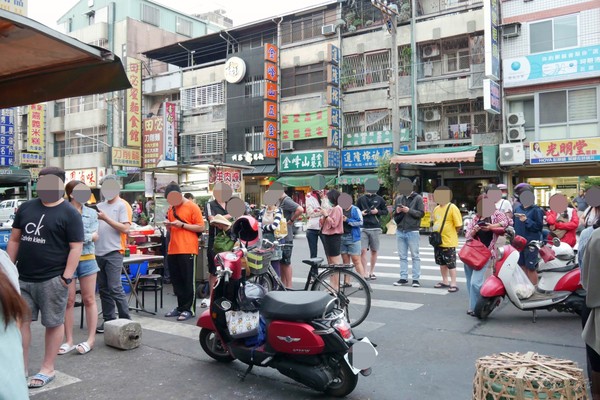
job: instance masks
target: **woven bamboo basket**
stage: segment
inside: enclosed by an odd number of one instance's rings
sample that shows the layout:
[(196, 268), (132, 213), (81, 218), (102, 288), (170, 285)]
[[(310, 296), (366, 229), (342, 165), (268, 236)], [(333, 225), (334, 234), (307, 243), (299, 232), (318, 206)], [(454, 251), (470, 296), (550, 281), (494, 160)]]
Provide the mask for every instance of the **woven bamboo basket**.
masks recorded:
[(556, 399), (571, 400), (587, 400), (586, 383), (583, 372), (573, 361), (557, 359), (531, 352), (525, 354), (517, 353), (503, 353), (482, 357), (476, 361), (476, 371), (473, 384), (473, 400), (523, 400), (527, 399), (540, 400), (552, 400)]

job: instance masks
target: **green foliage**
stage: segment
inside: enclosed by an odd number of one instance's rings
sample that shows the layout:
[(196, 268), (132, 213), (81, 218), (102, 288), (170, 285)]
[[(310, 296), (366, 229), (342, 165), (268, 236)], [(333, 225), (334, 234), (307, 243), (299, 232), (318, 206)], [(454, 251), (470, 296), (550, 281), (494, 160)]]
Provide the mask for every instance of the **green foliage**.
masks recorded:
[(394, 193), (395, 170), (390, 162), (390, 156), (384, 158), (380, 158), (377, 168), (376, 167), (377, 174), (382, 186), (386, 189), (391, 193)]
[(585, 191), (586, 190), (592, 186), (596, 186), (600, 187), (600, 177), (592, 177), (594, 178), (589, 178), (585, 179), (583, 187)]

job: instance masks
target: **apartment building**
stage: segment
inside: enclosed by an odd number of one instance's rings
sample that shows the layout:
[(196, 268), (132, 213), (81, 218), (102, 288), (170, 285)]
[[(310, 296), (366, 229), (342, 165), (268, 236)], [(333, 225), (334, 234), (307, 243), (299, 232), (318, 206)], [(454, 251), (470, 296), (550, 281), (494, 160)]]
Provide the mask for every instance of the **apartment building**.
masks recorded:
[(528, 2), (516, 0), (502, 2), (502, 48), (504, 95), (506, 107), (507, 141), (515, 140), (515, 151), (511, 154), (518, 154), (519, 164), (510, 171), (516, 180), (530, 182), (536, 189), (538, 203), (547, 204), (549, 196), (558, 191), (570, 195), (574, 195), (586, 177), (598, 175), (598, 162), (600, 158), (600, 93), (600, 31), (597, 26), (600, 19), (600, 5), (597, 1), (575, 0), (549, 0)]

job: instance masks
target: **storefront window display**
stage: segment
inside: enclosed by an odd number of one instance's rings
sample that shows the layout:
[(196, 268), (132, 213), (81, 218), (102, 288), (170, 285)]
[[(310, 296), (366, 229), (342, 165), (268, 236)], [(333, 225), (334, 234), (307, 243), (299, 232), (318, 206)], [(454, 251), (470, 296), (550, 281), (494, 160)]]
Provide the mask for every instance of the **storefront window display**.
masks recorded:
[(539, 206), (548, 207), (548, 203), (551, 196), (557, 193), (561, 193), (567, 196), (571, 200), (577, 197), (579, 189), (584, 187), (584, 182), (587, 177), (576, 177), (535, 178), (531, 178), (527, 179), (527, 183), (531, 184), (534, 188), (536, 202)]

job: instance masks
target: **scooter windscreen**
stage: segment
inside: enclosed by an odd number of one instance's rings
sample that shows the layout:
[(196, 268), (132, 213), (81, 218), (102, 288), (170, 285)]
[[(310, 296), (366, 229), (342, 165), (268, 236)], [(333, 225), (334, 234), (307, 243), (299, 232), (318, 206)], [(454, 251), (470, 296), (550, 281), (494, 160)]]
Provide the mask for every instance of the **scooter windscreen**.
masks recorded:
[(247, 215), (243, 215), (236, 220), (232, 226), (231, 229), (232, 234), (238, 239), (247, 247), (251, 246), (257, 243), (259, 236), (259, 227), (258, 223), (256, 219), (252, 217)]

